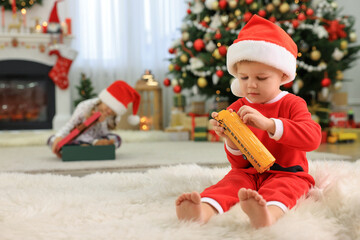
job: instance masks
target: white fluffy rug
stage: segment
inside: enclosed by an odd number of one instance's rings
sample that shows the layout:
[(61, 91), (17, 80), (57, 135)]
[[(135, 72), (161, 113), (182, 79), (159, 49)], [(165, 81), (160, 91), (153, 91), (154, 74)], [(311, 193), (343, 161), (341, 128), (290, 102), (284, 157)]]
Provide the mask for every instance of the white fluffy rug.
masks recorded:
[(257, 239), (261, 240), (272, 239), (322, 239), (326, 240), (339, 239), (360, 239), (360, 160), (354, 162), (328, 161), (318, 161), (310, 162), (310, 172), (315, 178), (317, 183), (307, 199), (302, 199), (296, 207), (289, 212), (273, 226), (257, 230), (250, 227), (247, 217), (242, 212), (239, 206), (233, 207), (229, 212), (215, 217), (207, 224), (202, 226), (196, 223), (180, 222), (176, 219), (174, 202), (177, 196), (183, 192), (195, 190), (200, 191), (204, 188), (218, 181), (230, 169), (226, 168), (206, 168), (195, 165), (179, 165), (150, 170), (144, 173), (98, 173), (79, 178), (75, 177), (45, 174), (37, 175), (18, 173), (0, 173), (0, 239), (108, 239), (208, 239)]

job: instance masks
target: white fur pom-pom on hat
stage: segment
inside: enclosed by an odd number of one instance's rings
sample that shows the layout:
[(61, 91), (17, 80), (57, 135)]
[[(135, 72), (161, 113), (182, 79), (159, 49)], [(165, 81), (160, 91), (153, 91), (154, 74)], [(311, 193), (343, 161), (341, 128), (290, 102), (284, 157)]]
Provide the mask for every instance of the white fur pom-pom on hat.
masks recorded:
[(124, 81), (118, 80), (113, 83), (107, 88), (101, 91), (99, 95), (100, 100), (110, 107), (117, 115), (116, 120), (118, 123), (120, 120), (122, 115), (126, 113), (128, 104), (132, 102), (132, 114), (128, 118), (128, 122), (133, 125), (137, 125), (140, 121), (140, 117), (137, 114), (138, 109), (140, 104), (140, 94), (133, 88)]
[[(227, 54), (227, 68), (229, 73), (237, 79), (236, 63), (245, 60), (259, 62), (273, 67), (282, 71), (287, 77), (281, 84), (285, 84), (294, 80), (296, 73), (296, 60), (298, 52), (297, 46), (290, 36), (279, 26), (255, 14), (241, 30), (238, 35), (238, 37), (228, 49)], [(232, 93), (239, 97), (243, 97), (243, 93), (241, 93), (239, 80), (235, 79), (231, 86)]]

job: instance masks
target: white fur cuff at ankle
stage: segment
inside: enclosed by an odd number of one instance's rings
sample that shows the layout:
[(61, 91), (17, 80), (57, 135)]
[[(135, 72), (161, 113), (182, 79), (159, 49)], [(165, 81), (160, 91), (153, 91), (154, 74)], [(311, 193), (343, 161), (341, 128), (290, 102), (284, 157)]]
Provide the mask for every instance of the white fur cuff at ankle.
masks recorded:
[(216, 209), (220, 215), (221, 214), (224, 213), (224, 212), (221, 206), (218, 202), (211, 198), (205, 197), (203, 198), (201, 198), (201, 202), (203, 202), (207, 203)]
[(284, 213), (288, 211), (288, 207), (284, 204), (278, 201), (270, 201), (265, 205), (270, 206), (276, 206), (282, 209)]

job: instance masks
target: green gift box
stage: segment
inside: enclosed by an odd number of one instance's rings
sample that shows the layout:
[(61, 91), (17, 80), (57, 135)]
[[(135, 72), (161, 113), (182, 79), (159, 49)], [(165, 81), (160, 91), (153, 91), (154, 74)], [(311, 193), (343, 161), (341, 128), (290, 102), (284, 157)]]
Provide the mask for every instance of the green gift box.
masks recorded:
[(99, 160), (114, 160), (115, 158), (115, 145), (91, 146), (93, 145), (86, 146), (74, 145), (66, 145), (61, 148), (62, 159), (64, 161), (78, 161)]
[(186, 103), (186, 101), (185, 96), (180, 94), (176, 94), (173, 98), (174, 102), (174, 107), (185, 107)]

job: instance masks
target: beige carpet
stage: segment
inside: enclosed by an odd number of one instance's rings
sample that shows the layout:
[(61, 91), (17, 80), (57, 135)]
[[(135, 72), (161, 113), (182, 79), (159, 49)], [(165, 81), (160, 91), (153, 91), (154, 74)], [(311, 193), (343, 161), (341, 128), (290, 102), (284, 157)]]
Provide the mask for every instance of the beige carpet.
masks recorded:
[(360, 239), (360, 190), (360, 162), (324, 161), (310, 161), (310, 173), (316, 178), (316, 186), (309, 194), (309, 198), (300, 200), (298, 205), (272, 226), (258, 230), (252, 229), (247, 218), (238, 205), (234, 206), (229, 212), (215, 217), (206, 225), (178, 221), (175, 214), (174, 202), (177, 196), (183, 192), (195, 190), (199, 191), (216, 182), (230, 169), (226, 168), (207, 168), (194, 165), (180, 165), (149, 170), (143, 173), (98, 173), (80, 177), (44, 174), (0, 173), (0, 239), (15, 240), (22, 239), (83, 240), (115, 239), (148, 240), (169, 239), (176, 240), (197, 239), (218, 240), (238, 239), (255, 240), (300, 240), (309, 239), (313, 240)]

